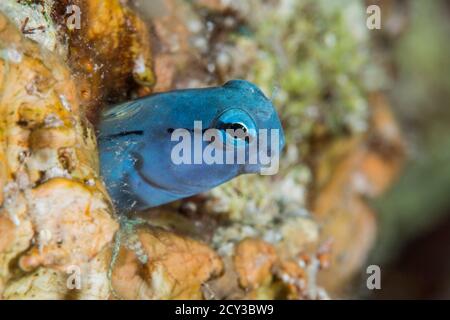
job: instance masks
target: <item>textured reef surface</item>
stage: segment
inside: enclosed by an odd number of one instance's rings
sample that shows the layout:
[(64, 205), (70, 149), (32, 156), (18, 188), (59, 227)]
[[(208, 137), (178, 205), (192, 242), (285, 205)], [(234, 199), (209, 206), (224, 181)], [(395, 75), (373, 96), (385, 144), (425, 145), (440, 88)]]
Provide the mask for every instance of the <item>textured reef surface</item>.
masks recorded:
[[(190, 299), (262, 298), (322, 299), (346, 296), (351, 277), (362, 267), (375, 239), (377, 218), (367, 201), (381, 194), (396, 176), (403, 159), (402, 140), (388, 103), (379, 89), (383, 78), (382, 68), (372, 63), (363, 5), (360, 1), (330, 1), (298, 0), (259, 1), (179, 0), (135, 1), (103, 0), (21, 1), (3, 0), (0, 4), (0, 294), (3, 298)], [(222, 85), (227, 79), (247, 79), (261, 87), (277, 108), (286, 134), (286, 145), (277, 176), (242, 176), (203, 194), (134, 215), (132, 221), (118, 218), (100, 176), (94, 129), (101, 109), (132, 98), (175, 89)], [(69, 1), (81, 9), (81, 29), (67, 27)]]

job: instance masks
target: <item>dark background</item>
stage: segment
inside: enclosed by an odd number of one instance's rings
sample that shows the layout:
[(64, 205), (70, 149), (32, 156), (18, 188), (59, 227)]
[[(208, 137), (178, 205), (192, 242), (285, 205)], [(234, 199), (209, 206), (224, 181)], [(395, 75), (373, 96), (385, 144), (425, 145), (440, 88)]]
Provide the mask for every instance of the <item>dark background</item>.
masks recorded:
[(408, 160), (398, 181), (386, 195), (373, 204), (379, 211), (379, 239), (368, 264), (380, 264), (382, 275), (382, 289), (375, 292), (369, 292), (365, 289), (361, 289), (363, 297), (380, 299), (396, 299), (401, 298), (450, 299), (450, 0), (412, 1), (370, 1), (379, 4), (382, 8), (382, 29), (374, 35), (374, 48), (377, 58), (377, 63), (383, 64), (390, 76), (385, 91), (390, 98), (394, 111), (402, 129), (407, 150)]

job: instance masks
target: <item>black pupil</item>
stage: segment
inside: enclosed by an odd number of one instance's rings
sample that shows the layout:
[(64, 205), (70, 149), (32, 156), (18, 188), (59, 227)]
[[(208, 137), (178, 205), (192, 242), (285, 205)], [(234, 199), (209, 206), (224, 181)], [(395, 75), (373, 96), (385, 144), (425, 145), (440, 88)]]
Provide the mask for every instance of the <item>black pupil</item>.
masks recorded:
[[(232, 130), (234, 131), (234, 135), (233, 137), (237, 139), (245, 139), (245, 136), (247, 132), (247, 129), (243, 124), (239, 123), (228, 123), (223, 125), (223, 129), (228, 130), (226, 129)], [(241, 131), (236, 131), (238, 130), (243, 130)]]

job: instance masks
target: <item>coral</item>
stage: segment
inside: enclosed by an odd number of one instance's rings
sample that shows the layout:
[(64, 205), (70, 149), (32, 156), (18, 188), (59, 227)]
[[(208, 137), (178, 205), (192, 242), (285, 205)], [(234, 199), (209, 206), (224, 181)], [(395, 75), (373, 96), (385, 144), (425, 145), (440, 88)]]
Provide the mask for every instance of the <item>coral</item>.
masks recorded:
[(270, 281), (271, 274), (271, 270), (276, 259), (275, 249), (271, 246), (258, 239), (247, 238), (242, 241), (236, 246), (234, 259), (234, 263), (239, 279), (240, 284), (243, 288), (254, 289), (264, 284), (265, 282)]
[(41, 267), (65, 272), (68, 266), (85, 264), (97, 256), (113, 237), (117, 224), (111, 216), (111, 206), (97, 171), (95, 138), (91, 127), (80, 118), (79, 104), (76, 88), (68, 70), (55, 55), (24, 38), (5, 16), (0, 15), (0, 49), (3, 53), (0, 62), (0, 120), (1, 124), (0, 147), (2, 175), (1, 228), (6, 236), (1, 236), (2, 250), (0, 256), (0, 275), (5, 292), (14, 296), (16, 286), (23, 286), (21, 275), (28, 277), (27, 273)]
[[(221, 273), (222, 269), (222, 262), (218, 255), (206, 245), (192, 239), (180, 237), (173, 233), (156, 228), (141, 227), (135, 230), (137, 241), (128, 249), (122, 247), (119, 257), (112, 276), (112, 283), (117, 297), (128, 299), (202, 299), (202, 284), (210, 278)], [(139, 248), (149, 259), (144, 263), (138, 260), (136, 252)]]

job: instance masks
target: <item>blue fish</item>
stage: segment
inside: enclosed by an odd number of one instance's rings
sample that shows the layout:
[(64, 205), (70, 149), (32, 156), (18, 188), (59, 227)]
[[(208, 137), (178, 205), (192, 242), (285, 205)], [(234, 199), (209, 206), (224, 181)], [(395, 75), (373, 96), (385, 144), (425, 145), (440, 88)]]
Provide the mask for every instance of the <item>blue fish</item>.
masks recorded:
[[(232, 80), (220, 87), (179, 90), (155, 94), (118, 105), (102, 113), (100, 122), (98, 136), (100, 156), (101, 174), (116, 208), (120, 212), (140, 211), (204, 192), (242, 174), (261, 172), (264, 165), (260, 159), (252, 163), (248, 160), (243, 163), (236, 160), (237, 150), (245, 150), (246, 160), (254, 150), (251, 146), (260, 146), (259, 132), (263, 129), (267, 130), (266, 148), (268, 158), (273, 159), (279, 156), (284, 145), (284, 135), (279, 118), (271, 101), (252, 83), (242, 80)], [(219, 150), (222, 145), (225, 151), (232, 149), (235, 153), (231, 162), (226, 162), (226, 152), (223, 153), (223, 160), (212, 163), (205, 161), (198, 162), (198, 153), (206, 151), (213, 143), (217, 151), (210, 153), (222, 160)], [(178, 155), (184, 159), (193, 160), (184, 162), (174, 161), (174, 153), (175, 149), (182, 150)], [(213, 138), (204, 140), (205, 135), (210, 129), (217, 133)], [(272, 132), (277, 132), (276, 140), (270, 139)], [(184, 143), (187, 147), (180, 149), (180, 143)]]

